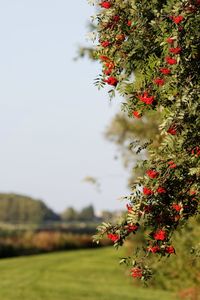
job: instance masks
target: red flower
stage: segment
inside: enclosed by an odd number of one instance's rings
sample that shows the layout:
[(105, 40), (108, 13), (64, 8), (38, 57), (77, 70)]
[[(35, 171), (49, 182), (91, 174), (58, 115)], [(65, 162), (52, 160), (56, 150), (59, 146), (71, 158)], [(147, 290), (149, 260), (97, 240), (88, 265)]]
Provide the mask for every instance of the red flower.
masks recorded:
[(120, 239), (120, 236), (118, 234), (114, 234), (110, 233), (111, 234), (107, 234), (107, 236), (111, 241), (116, 242)]
[(166, 39), (167, 43), (172, 44), (174, 42), (174, 38), (172, 38), (170, 37)]
[(127, 23), (128, 26), (131, 26), (132, 25), (132, 21), (128, 20)]
[(171, 127), (167, 130), (167, 134), (168, 133), (172, 135), (176, 135), (177, 131), (175, 127)]
[(135, 278), (141, 278), (143, 276), (142, 271), (143, 270), (137, 267), (136, 267), (132, 269), (131, 272), (131, 276)]
[(162, 194), (162, 193), (166, 193), (166, 189), (162, 187), (158, 187), (157, 192), (157, 193)]
[(109, 78), (104, 80), (104, 82), (105, 82), (110, 85), (115, 86), (118, 84), (118, 80), (114, 77), (110, 76)]
[(171, 73), (171, 70), (167, 68), (161, 68), (160, 71), (162, 74), (167, 75)]
[(144, 94), (137, 97), (141, 100), (141, 101), (147, 104), (152, 104), (155, 98), (154, 96), (148, 96), (148, 93), (146, 92), (144, 92)]
[(165, 248), (165, 252), (170, 254), (174, 254), (175, 252), (175, 250), (173, 246), (168, 246)]
[(104, 48), (109, 46), (110, 44), (110, 42), (108, 41), (103, 41), (105, 42), (101, 42), (102, 47), (104, 47)]
[(158, 177), (159, 173), (157, 171), (153, 170), (147, 170), (146, 173), (149, 177), (153, 179)]
[(175, 204), (172, 204), (173, 209), (175, 209), (178, 213), (182, 208), (182, 206), (178, 204), (174, 203)]
[(169, 51), (174, 54), (179, 54), (182, 50), (182, 48), (181, 47), (178, 47), (174, 48), (170, 48)]
[(113, 17), (113, 19), (116, 23), (117, 22), (120, 20), (120, 16), (116, 15)]
[(177, 60), (173, 58), (169, 57), (166, 57), (165, 59), (168, 64), (173, 65), (177, 63)]
[(104, 1), (100, 3), (100, 5), (102, 8), (109, 9), (111, 7), (111, 3), (107, 1)]
[(160, 251), (160, 247), (158, 246), (149, 246), (147, 249), (149, 252), (156, 253)]
[(177, 17), (173, 16), (172, 19), (176, 25), (177, 24), (178, 24), (184, 20), (184, 17), (182, 16), (175, 16)]
[(159, 86), (163, 86), (165, 82), (165, 80), (161, 78), (156, 78), (155, 80), (154, 78), (154, 83)]
[(137, 111), (133, 111), (133, 116), (136, 118), (140, 119), (141, 117), (140, 113)]
[(126, 205), (128, 212), (132, 212), (132, 206), (128, 204)]
[(165, 231), (160, 229), (161, 230), (158, 230), (155, 234), (154, 232), (154, 236), (153, 236), (155, 240), (161, 240), (162, 241), (166, 239), (166, 232)]
[(152, 195), (153, 193), (154, 192), (150, 189), (146, 187), (144, 187), (143, 190), (144, 195)]

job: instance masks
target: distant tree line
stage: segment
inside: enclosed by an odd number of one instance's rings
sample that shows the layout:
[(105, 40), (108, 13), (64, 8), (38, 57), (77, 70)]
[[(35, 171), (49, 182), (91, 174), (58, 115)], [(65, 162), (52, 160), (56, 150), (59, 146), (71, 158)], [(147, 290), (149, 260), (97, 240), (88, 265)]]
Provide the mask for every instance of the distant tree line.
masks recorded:
[(92, 205), (88, 205), (90, 206), (85, 207), (80, 211), (78, 211), (72, 207), (68, 207), (61, 215), (61, 219), (64, 221), (94, 221), (96, 218), (94, 209)]
[(45, 222), (52, 221), (56, 221), (60, 220), (59, 216), (52, 210), (45, 205), (43, 201), (39, 200), (35, 200), (30, 197), (20, 195), (12, 194), (0, 194), (0, 222), (7, 223), (17, 224), (18, 223), (26, 223), (39, 224)]
[(93, 222), (101, 220), (112, 221), (115, 214), (108, 211), (102, 212), (102, 217), (97, 217), (93, 206), (89, 205), (83, 208), (79, 211), (72, 207), (67, 208), (60, 214), (55, 212), (47, 206), (44, 202), (40, 200), (36, 200), (30, 197), (21, 195), (13, 194), (0, 194), (0, 223), (17, 224), (34, 224), (38, 225), (46, 223), (57, 222)]

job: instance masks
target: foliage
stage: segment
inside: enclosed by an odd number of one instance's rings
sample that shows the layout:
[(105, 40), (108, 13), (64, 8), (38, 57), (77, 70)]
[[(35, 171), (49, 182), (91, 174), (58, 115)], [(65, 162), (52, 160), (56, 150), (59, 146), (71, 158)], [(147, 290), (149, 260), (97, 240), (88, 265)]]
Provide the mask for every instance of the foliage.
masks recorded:
[[(174, 291), (179, 292), (184, 294), (184, 291), (190, 291), (195, 290), (200, 287), (200, 274), (199, 272), (200, 268), (199, 251), (200, 249), (198, 245), (199, 241), (200, 229), (200, 219), (196, 218), (192, 218), (184, 227), (183, 229), (179, 230), (174, 234), (173, 241), (174, 248), (176, 249), (176, 253), (170, 257), (166, 256), (167, 257), (158, 260), (158, 259), (153, 252), (149, 255), (148, 260), (155, 274), (155, 275), (148, 283), (149, 287), (161, 288), (164, 290)], [(125, 245), (127, 256), (131, 257), (133, 249), (141, 246), (141, 243), (145, 248), (145, 237), (144, 233), (140, 230), (136, 236), (133, 236), (126, 240)]]
[(93, 220), (95, 219), (95, 215), (93, 206), (91, 205), (88, 206), (84, 208), (83, 208), (79, 214), (79, 219), (83, 221), (88, 221)]
[[(66, 231), (56, 230), (47, 230), (35, 231), (27, 230), (25, 231), (19, 231), (4, 233), (4, 237), (0, 237), (0, 258), (30, 255), (49, 252), (57, 251), (74, 249), (95, 248), (98, 246), (93, 243), (92, 234), (80, 234), (70, 233)], [(112, 245), (110, 241), (104, 238), (101, 242), (100, 246), (107, 246)]]
[(164, 289), (173, 290), (182, 290), (196, 287), (200, 288), (200, 262), (199, 257), (197, 252), (199, 240), (200, 232), (200, 221), (193, 218), (186, 225), (183, 230), (175, 233), (174, 238), (174, 246), (176, 250), (176, 255), (171, 256), (170, 259), (166, 258), (161, 262), (157, 261), (153, 255), (152, 255), (151, 259), (156, 273), (155, 280), (153, 284), (160, 287)]
[(105, 134), (106, 138), (117, 145), (119, 151), (122, 156), (124, 163), (125, 167), (129, 169), (130, 174), (129, 181), (129, 187), (131, 187), (137, 177), (144, 175), (145, 170), (142, 165), (141, 160), (145, 160), (149, 156), (146, 147), (151, 142), (151, 148), (157, 149), (163, 140), (163, 138), (160, 134), (159, 127), (160, 116), (158, 112), (156, 116), (155, 113), (150, 112), (145, 115), (145, 118), (140, 119), (140, 120), (127, 117), (125, 113), (121, 113), (116, 115), (111, 122), (107, 129)]
[(94, 222), (97, 218), (95, 215), (94, 207), (91, 205), (87, 205), (89, 206), (84, 207), (79, 211), (78, 211), (72, 207), (68, 207), (61, 215), (62, 220), (67, 222), (74, 221), (92, 222)]
[(65, 221), (73, 221), (77, 220), (78, 215), (76, 210), (72, 207), (69, 207), (65, 209), (65, 210), (61, 215), (62, 220)]
[(40, 200), (35, 200), (29, 197), (20, 195), (12, 194), (0, 194), (0, 222), (10, 223), (15, 224), (26, 223), (33, 224), (39, 224), (50, 221), (57, 221), (61, 218), (49, 208)]
[(123, 1), (115, 0), (96, 2), (102, 8), (96, 17), (97, 33), (99, 43), (96, 49), (96, 56), (102, 63), (102, 74), (94, 81), (99, 88), (107, 85), (113, 88), (108, 92), (112, 98), (116, 90), (124, 97), (123, 110), (130, 116), (138, 119), (145, 118), (146, 112), (159, 113), (160, 120), (159, 127), (163, 141), (156, 150), (151, 142), (146, 145), (149, 155), (148, 160), (143, 160), (143, 167), (146, 171), (145, 175), (134, 182), (131, 195), (124, 198), (128, 201), (128, 211), (125, 217), (120, 223), (113, 225), (104, 223), (99, 228), (99, 233), (96, 237), (97, 240), (105, 234), (114, 242), (115, 247), (120, 247), (131, 233), (136, 234), (141, 227), (146, 233), (146, 241), (140, 252), (136, 251), (135, 258), (122, 260), (132, 266), (131, 275), (144, 280), (148, 280), (152, 273), (145, 261), (152, 253), (162, 258), (176, 253), (172, 240), (175, 231), (186, 223), (190, 217), (199, 213), (199, 194), (200, 190), (199, 181), (200, 168), (199, 161), (200, 149), (199, 142), (200, 122), (199, 111), (200, 107), (199, 92), (199, 73), (200, 41), (199, 37), (200, 13), (200, 0), (188, 0), (178, 1), (172, 0), (154, 1), (129, 0)]
[(0, 194), (0, 221), (2, 224), (33, 225), (42, 227), (46, 224), (52, 225), (54, 228), (54, 223), (59, 225), (63, 222), (81, 221), (88, 222), (93, 222), (97, 219), (95, 215), (94, 209), (92, 205), (89, 205), (83, 208), (79, 211), (72, 207), (66, 208), (60, 215), (56, 213), (46, 205), (43, 201), (34, 199), (30, 197), (21, 195), (11, 194)]
[[(152, 254), (149, 258), (152, 266), (156, 275), (151, 282), (150, 286), (152, 286), (169, 290), (180, 290), (180, 295), (184, 297), (185, 296), (195, 297), (195, 294), (200, 292), (200, 290), (197, 288), (200, 284), (200, 279), (199, 275), (200, 263), (199, 256), (200, 247), (198, 247), (200, 232), (200, 220), (197, 218), (192, 218), (184, 228), (176, 233), (173, 240), (177, 255), (173, 255), (170, 259), (167, 257), (161, 262)], [(135, 160), (144, 158), (144, 155), (136, 155), (136, 149), (132, 149), (130, 146), (131, 141), (139, 138), (142, 142), (154, 138), (155, 151), (162, 141), (158, 128), (159, 116), (152, 118), (153, 114), (149, 113), (143, 118), (138, 120), (128, 118), (123, 114), (116, 115), (112, 121), (106, 132), (106, 137), (117, 145), (125, 161), (125, 165), (129, 167), (131, 174), (129, 181), (129, 185), (131, 188), (131, 183), (135, 181), (136, 174), (144, 174), (144, 170), (140, 168), (140, 164), (136, 167), (132, 168), (135, 164)], [(140, 229), (140, 234), (138, 234), (126, 242), (126, 247), (128, 251), (128, 255), (132, 255), (132, 251), (133, 247), (141, 246), (141, 242), (145, 248), (145, 241), (143, 232)], [(110, 216), (106, 221), (111, 222), (112, 218)], [(145, 156), (148, 156), (148, 151), (145, 151)]]

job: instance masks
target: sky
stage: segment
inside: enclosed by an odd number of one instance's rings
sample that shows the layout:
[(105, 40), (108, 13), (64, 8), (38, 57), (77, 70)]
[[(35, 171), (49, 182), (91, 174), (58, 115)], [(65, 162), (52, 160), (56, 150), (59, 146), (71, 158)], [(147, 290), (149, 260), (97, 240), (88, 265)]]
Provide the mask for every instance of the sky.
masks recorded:
[[(63, 0), (0, 0), (0, 136), (0, 192), (10, 192), (26, 195), (43, 200), (56, 211), (60, 212), (72, 204), (77, 210), (92, 203), (97, 211), (104, 209), (114, 210), (122, 208), (125, 204), (119, 201), (120, 197), (127, 194), (127, 173), (124, 169), (121, 161), (113, 159), (117, 152), (116, 146), (105, 140), (103, 133), (114, 115), (120, 110), (120, 99), (115, 99), (110, 103), (105, 89), (99, 92), (93, 83), (100, 70), (98, 63), (91, 62), (87, 59), (73, 61), (79, 45), (87, 44), (86, 35), (88, 31), (87, 24), (90, 17), (94, 12), (94, 7), (88, 5), (86, 0), (67, 1)], [(97, 177), (101, 185), (101, 192), (97, 191), (94, 185), (82, 181), (87, 176)]]

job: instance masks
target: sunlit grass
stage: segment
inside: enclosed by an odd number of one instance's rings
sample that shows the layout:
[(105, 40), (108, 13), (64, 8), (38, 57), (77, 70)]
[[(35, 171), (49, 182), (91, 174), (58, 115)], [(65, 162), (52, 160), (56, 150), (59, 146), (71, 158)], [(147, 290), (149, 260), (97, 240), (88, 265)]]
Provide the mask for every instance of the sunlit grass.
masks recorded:
[(118, 265), (118, 258), (120, 254), (112, 248), (101, 248), (103, 249), (82, 250), (56, 253), (34, 256), (0, 260), (0, 299), (3, 300), (87, 300), (148, 300), (174, 300), (173, 295), (167, 292), (139, 287), (133, 286), (133, 280), (129, 277), (124, 268)]

